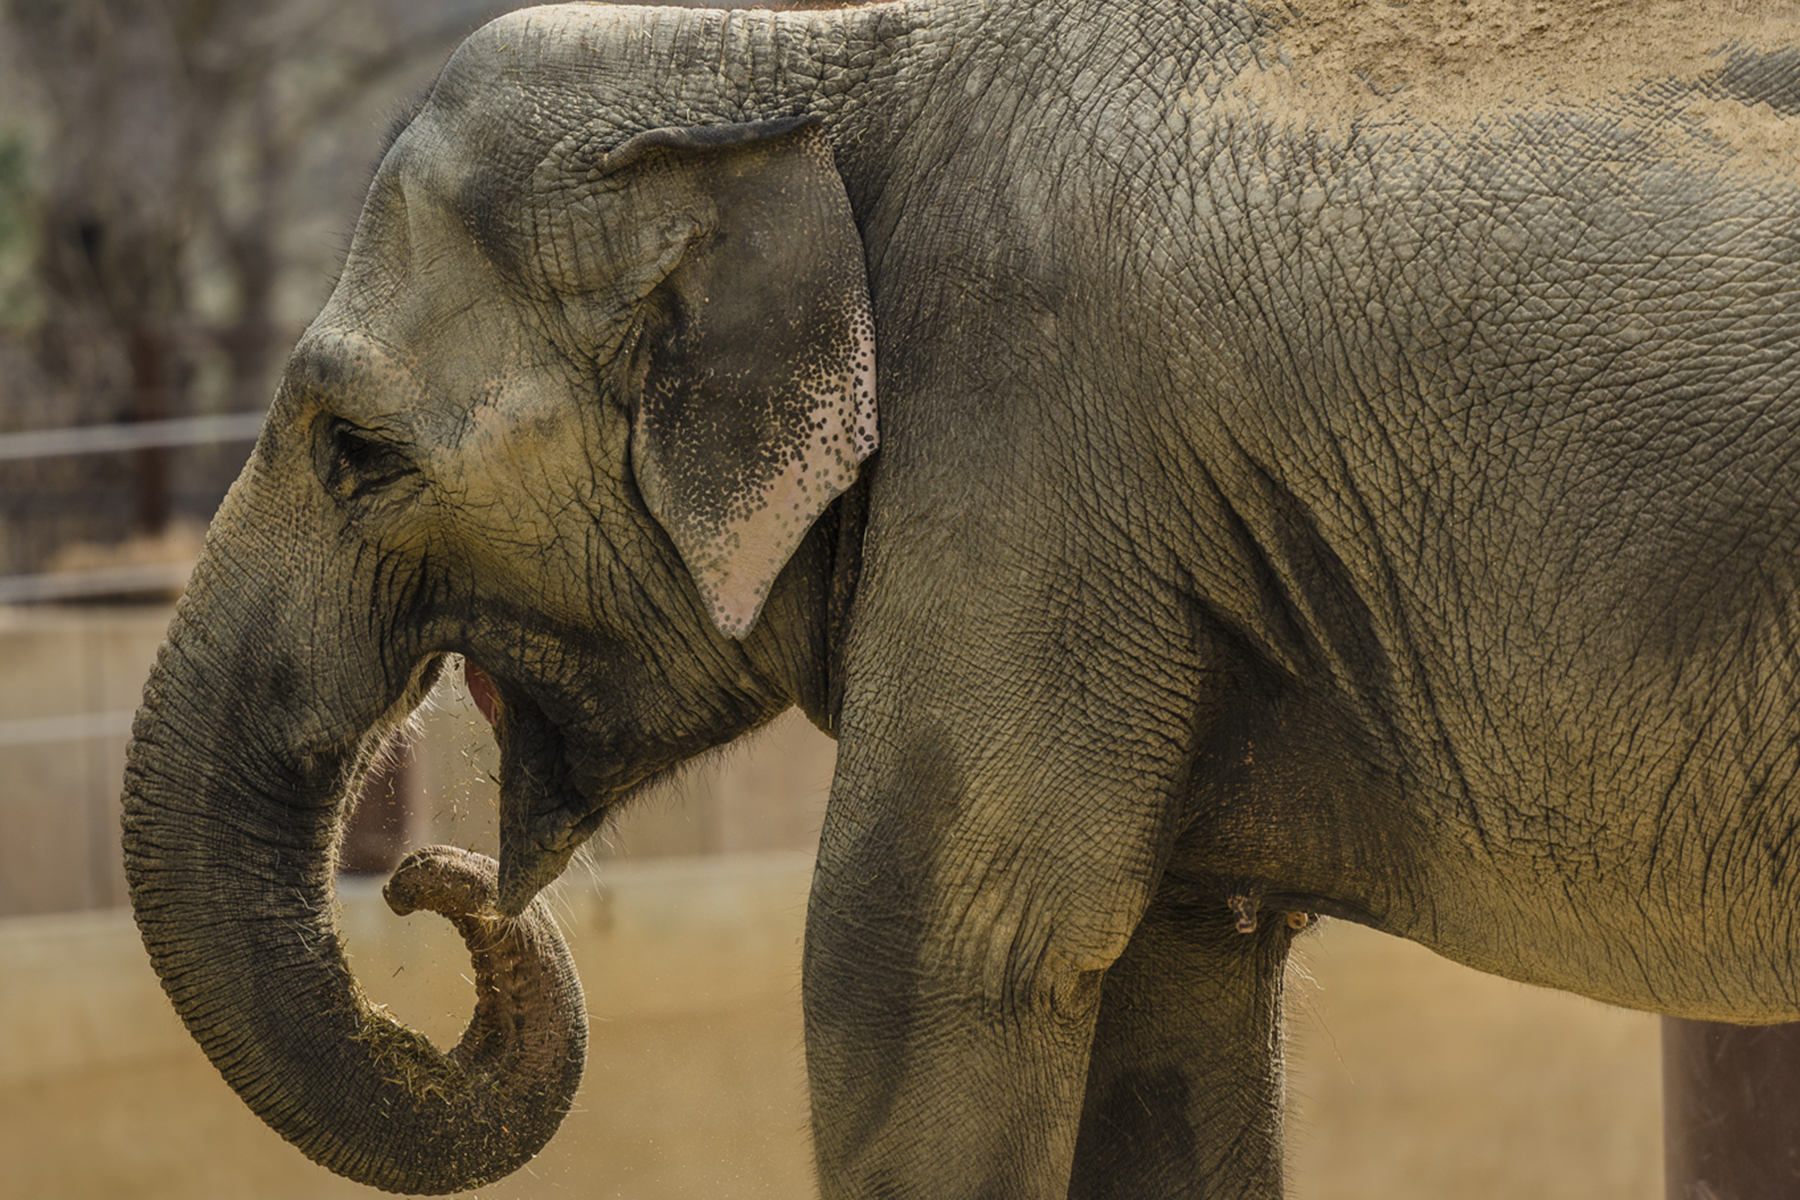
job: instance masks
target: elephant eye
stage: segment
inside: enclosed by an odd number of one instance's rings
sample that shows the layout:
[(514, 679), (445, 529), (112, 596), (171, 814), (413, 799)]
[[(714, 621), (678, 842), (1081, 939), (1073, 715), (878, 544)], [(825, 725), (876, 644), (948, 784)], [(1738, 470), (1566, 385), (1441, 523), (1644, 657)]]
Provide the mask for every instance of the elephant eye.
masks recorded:
[(407, 476), (416, 473), (416, 469), (402, 453), (373, 434), (341, 419), (332, 421), (324, 446), (323, 481), (328, 491), (340, 499), (356, 499), (384, 488)]

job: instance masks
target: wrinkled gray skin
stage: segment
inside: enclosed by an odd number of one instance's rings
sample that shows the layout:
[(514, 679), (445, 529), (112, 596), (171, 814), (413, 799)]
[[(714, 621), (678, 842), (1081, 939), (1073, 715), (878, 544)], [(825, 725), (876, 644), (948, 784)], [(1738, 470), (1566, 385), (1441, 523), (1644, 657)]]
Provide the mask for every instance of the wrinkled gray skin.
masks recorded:
[[(1635, 8), (1591, 43), (1559, 39), (1584, 6), (1560, 6), (1500, 60), (1485, 33), (1326, 79), (1320, 0), (1261, 16), (1233, 3), (953, 0), (835, 13), (531, 10), (472, 36), (381, 165), (337, 291), (297, 348), (253, 457), (222, 511), (149, 686), (129, 759), (125, 847), (145, 941), (185, 1017), (239, 1091), (308, 1152), (391, 1188), (459, 1187), (509, 1168), (470, 1149), (491, 1113), (412, 1102), (362, 1040), (329, 917), (330, 849), (358, 770), (456, 651), (493, 678), (503, 766), (498, 914), (517, 913), (599, 823), (648, 779), (799, 704), (840, 753), (808, 919), (804, 989), (818, 1165), (825, 1197), (1273, 1196), (1281, 1191), (1278, 1010), (1293, 913), (1336, 914), (1489, 971), (1664, 1013), (1756, 1023), (1799, 1017), (1795, 564), (1800, 562), (1800, 192), (1796, 29), (1771, 23), (1723, 54), (1725, 7), (1691, 16), (1689, 57)], [(877, 339), (879, 453), (868, 424), (863, 276)], [(1462, 7), (1419, 0), (1381, 20), (1431, 20)], [(1551, 90), (1578, 43), (1610, 48)], [(554, 1128), (554, 1100), (529, 1119), (528, 1153)]]

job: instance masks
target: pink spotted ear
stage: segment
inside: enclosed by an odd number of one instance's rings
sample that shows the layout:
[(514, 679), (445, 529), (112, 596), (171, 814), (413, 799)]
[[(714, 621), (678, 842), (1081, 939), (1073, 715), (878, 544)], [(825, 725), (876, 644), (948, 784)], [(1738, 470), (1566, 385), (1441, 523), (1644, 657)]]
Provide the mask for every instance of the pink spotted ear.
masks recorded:
[(815, 121), (785, 121), (719, 129), (651, 131), (607, 156), (606, 172), (653, 157), (708, 197), (713, 215), (645, 303), (642, 382), (633, 423), (633, 468), (639, 491), (685, 561), (720, 630), (739, 639), (751, 629), (776, 578), (814, 520), (855, 480), (860, 463), (876, 450), (875, 343), (861, 240), (824, 132)]

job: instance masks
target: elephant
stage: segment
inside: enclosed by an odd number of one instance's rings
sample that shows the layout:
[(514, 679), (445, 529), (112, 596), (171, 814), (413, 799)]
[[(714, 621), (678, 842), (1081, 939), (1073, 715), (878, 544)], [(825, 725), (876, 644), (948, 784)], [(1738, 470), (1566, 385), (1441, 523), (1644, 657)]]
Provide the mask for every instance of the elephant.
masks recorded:
[[(1281, 1194), (1283, 975), (1290, 944), (1314, 916), (1363, 923), (1484, 971), (1659, 1013), (1752, 1024), (1800, 1018), (1800, 639), (1800, 15), (1784, 5), (1353, 3), (1348, 0), (905, 0), (819, 12), (554, 6), (504, 15), (462, 45), (381, 159), (334, 291), (285, 366), (258, 443), (220, 510), (148, 682), (128, 755), (122, 831), (133, 906), (152, 962), (189, 1029), (253, 1109), (314, 1159), (390, 1191), (471, 1188), (530, 1159), (571, 1103), (583, 1041), (579, 989), (538, 894), (622, 805), (686, 761), (798, 706), (839, 748), (806, 918), (802, 1003), (819, 1188), (825, 1197), (1267, 1197)], [(334, 849), (359, 780), (456, 655), (500, 746), (499, 860), (429, 850), (395, 876), (396, 903), (449, 914), (486, 960), (469, 1035), (445, 1056), (370, 1006), (345, 963), (330, 912)]]

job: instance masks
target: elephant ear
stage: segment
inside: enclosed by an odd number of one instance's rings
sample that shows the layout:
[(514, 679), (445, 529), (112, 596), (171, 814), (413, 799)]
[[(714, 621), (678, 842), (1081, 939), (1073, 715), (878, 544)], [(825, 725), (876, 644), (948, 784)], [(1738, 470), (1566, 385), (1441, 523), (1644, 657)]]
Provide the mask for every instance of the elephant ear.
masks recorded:
[(817, 516), (854, 481), (859, 466), (877, 447), (874, 337), (862, 243), (825, 134), (815, 118), (687, 130), (659, 129), (639, 135), (605, 157), (603, 173), (643, 170), (681, 182), (681, 194), (706, 215), (690, 227), (674, 263), (644, 301), (642, 331), (633, 361), (637, 385), (631, 447), (634, 477), (648, 508), (677, 547), (720, 631), (740, 639), (750, 630), (776, 578)]

